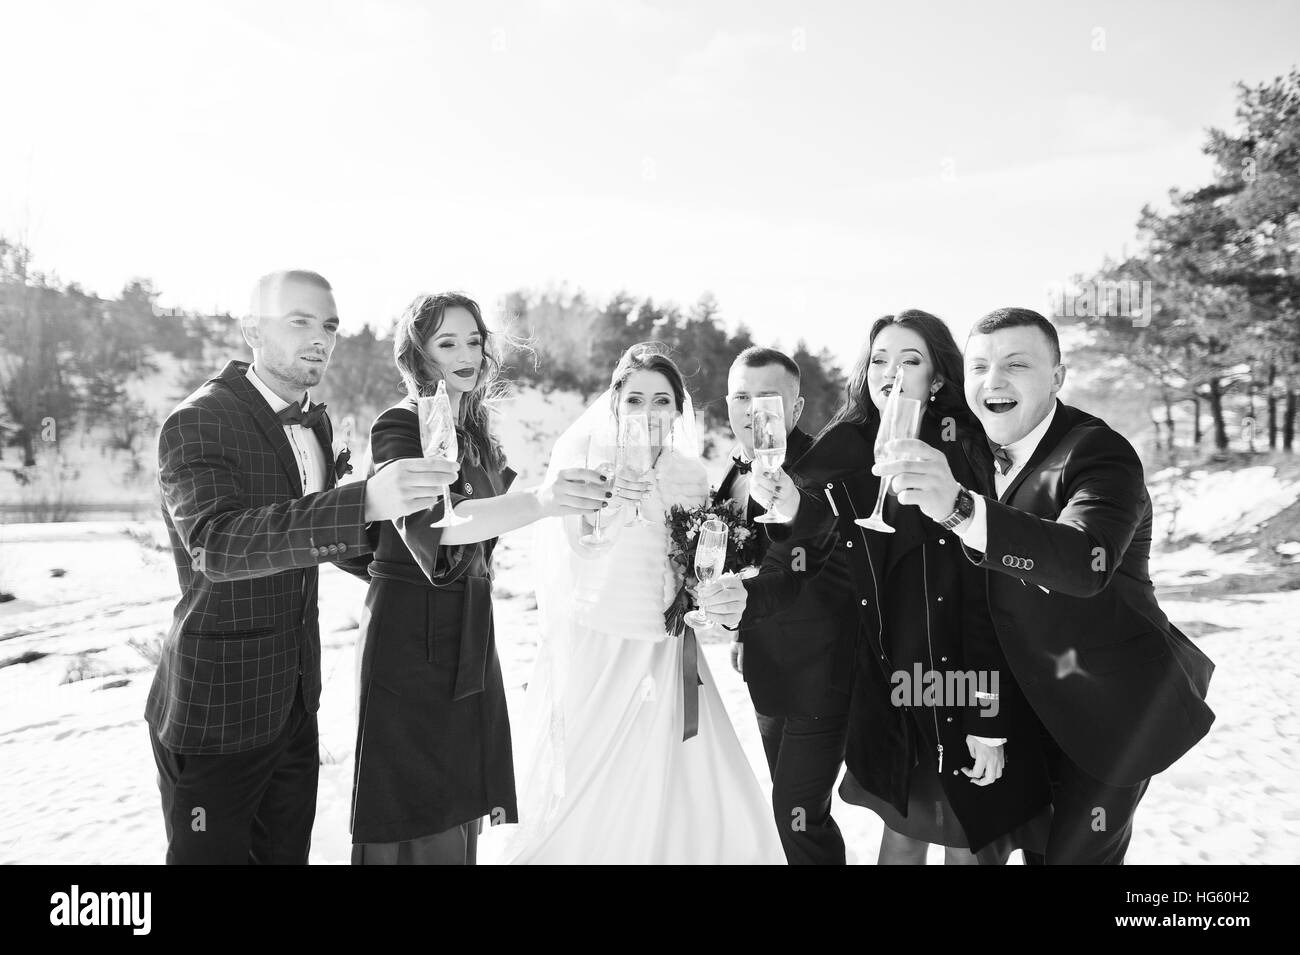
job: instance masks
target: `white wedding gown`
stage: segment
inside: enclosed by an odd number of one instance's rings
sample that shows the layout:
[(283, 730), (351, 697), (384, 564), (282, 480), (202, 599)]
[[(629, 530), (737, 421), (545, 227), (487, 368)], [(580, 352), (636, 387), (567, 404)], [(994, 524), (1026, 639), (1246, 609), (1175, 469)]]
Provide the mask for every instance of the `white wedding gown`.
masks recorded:
[(507, 860), (525, 864), (785, 864), (769, 802), (756, 780), (702, 654), (699, 658), (699, 734), (683, 742), (682, 640), (666, 634), (662, 615), (677, 587), (668, 563), (664, 500), (700, 504), (708, 488), (701, 462), (666, 453), (654, 470), (654, 487), (641, 504), (648, 526), (616, 526), (613, 547), (595, 556), (578, 542), (577, 518), (567, 518), (565, 554), (537, 553), (536, 560), (568, 560), (574, 588), (560, 614), (542, 612), (543, 628), (561, 619), (567, 633), (542, 633), (543, 650), (527, 692), (523, 718), (517, 725), (521, 824)]

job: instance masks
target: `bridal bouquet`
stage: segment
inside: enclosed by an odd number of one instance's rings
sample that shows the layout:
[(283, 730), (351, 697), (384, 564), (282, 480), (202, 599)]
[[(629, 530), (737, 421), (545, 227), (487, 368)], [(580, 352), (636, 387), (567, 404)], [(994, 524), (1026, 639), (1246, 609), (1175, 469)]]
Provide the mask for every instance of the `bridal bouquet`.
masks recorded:
[(668, 510), (667, 521), (670, 540), (668, 556), (677, 578), (683, 581), (665, 615), (666, 631), (680, 637), (686, 629), (684, 616), (691, 607), (691, 592), (696, 582), (694, 572), (695, 552), (701, 525), (711, 519), (721, 520), (728, 528), (727, 552), (724, 572), (734, 573), (757, 562), (759, 546), (758, 532), (745, 515), (745, 509), (735, 501), (728, 500), (715, 504), (706, 504), (690, 507), (675, 504)]

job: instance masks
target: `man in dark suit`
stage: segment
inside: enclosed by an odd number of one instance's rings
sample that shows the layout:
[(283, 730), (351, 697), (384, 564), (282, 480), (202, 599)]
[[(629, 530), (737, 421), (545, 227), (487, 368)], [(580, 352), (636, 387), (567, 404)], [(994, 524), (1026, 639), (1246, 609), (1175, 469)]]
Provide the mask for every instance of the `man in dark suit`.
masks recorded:
[[(845, 604), (845, 613), (851, 615), (847, 589), (818, 590), (815, 579), (803, 587), (794, 575), (804, 573), (819, 580), (825, 576), (826, 555), (794, 555), (790, 538), (764, 545), (760, 559), (761, 575), (744, 582), (748, 600), (732, 646), (732, 665), (746, 678), (773, 781), (773, 812), (787, 858), (791, 864), (845, 864), (844, 839), (830, 814), (831, 796), (843, 761), (853, 647), (835, 611), (835, 600)], [(731, 499), (744, 507), (750, 520), (765, 510), (763, 498), (749, 494), (754, 454), (752, 407), (755, 396), (780, 395), (786, 415), (787, 442), (785, 460), (792, 467), (812, 445), (812, 438), (796, 426), (803, 409), (799, 365), (778, 350), (749, 347), (734, 360), (728, 379), (728, 416), (737, 444), (731, 464), (714, 500)]]
[(389, 519), (431, 506), (457, 471), (455, 461), (406, 459), (364, 481), (335, 487), (347, 458), (334, 459), (331, 427), (323, 405), (312, 406), (306, 390), (320, 382), (334, 348), (339, 321), (330, 285), (315, 272), (277, 272), (260, 279), (243, 333), (255, 356), (252, 365), (235, 361), (183, 401), (163, 423), (159, 440), (159, 475), (164, 515), (182, 588), (145, 710), (158, 772), (168, 842), (167, 863), (306, 863), (315, 811), (319, 762), (316, 719), (321, 687), (316, 565), (360, 559), (350, 569), (361, 574), (371, 549), (365, 523)]
[(874, 472), (892, 479), (900, 504), (915, 504), (931, 519), (955, 530), (971, 560), (990, 571), (989, 604), (1003, 652), (1039, 723), (1052, 783), (1053, 821), (1045, 853), (1028, 863), (1122, 864), (1131, 836), (1133, 815), (1151, 777), (1167, 768), (1206, 734), (1215, 716), (1204, 701), (1213, 665), (1167, 618), (1157, 603), (1148, 568), (1153, 513), (1140, 460), (1128, 441), (1100, 420), (1056, 399), (1065, 377), (1055, 328), (1041, 315), (1028, 309), (1006, 308), (989, 314), (974, 325), (965, 350), (966, 400), (985, 428), (998, 463), (991, 484), (997, 497), (973, 494), (955, 481), (944, 455), (921, 441), (896, 441)]

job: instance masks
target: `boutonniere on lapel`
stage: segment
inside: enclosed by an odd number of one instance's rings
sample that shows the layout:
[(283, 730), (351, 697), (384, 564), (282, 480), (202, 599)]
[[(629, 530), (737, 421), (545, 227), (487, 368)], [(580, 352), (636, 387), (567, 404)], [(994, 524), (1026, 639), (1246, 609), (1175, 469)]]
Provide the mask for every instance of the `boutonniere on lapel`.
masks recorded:
[(352, 473), (350, 443), (353, 434), (354, 418), (349, 414), (342, 420), (340, 432), (335, 443), (334, 476), (336, 482), (340, 481), (345, 475)]
[(345, 443), (335, 458), (334, 465), (334, 473), (336, 481), (340, 480), (346, 475), (351, 473), (353, 469), (350, 462), (351, 454), (350, 449)]

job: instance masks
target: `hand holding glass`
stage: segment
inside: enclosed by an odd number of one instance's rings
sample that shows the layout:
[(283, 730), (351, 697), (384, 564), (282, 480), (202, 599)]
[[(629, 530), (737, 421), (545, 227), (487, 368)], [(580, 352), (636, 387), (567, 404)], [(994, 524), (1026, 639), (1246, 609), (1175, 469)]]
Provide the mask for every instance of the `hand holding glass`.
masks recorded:
[[(725, 523), (717, 519), (710, 519), (702, 524), (699, 531), (694, 561), (696, 578), (701, 585), (721, 576), (725, 567), (729, 530)], [(702, 610), (697, 609), (687, 613), (684, 618), (686, 623), (694, 629), (699, 630), (709, 627), (713, 624), (707, 614)]]
[[(769, 476), (775, 475), (785, 461), (786, 449), (786, 439), (785, 416), (782, 397), (778, 395), (754, 397), (751, 410), (751, 428), (756, 463)], [(765, 513), (756, 517), (755, 521), (761, 523), (784, 523), (786, 518), (777, 513), (775, 498)]]
[[(617, 449), (607, 444), (592, 443), (588, 456), (588, 467), (605, 478), (612, 479), (617, 471), (614, 462), (617, 456)], [(582, 544), (592, 547), (601, 547), (611, 542), (602, 534), (601, 521), (602, 509), (597, 509), (592, 516), (594, 530), (579, 538)]]
[[(894, 384), (886, 400), (874, 446), (874, 458), (877, 464), (890, 460), (885, 448), (895, 439), (912, 439), (917, 437), (923, 404), (920, 399), (904, 396), (904, 376), (901, 365), (895, 376)], [(854, 520), (857, 525), (884, 533), (893, 533), (896, 529), (883, 520), (883, 508), (892, 478), (882, 478), (875, 508), (868, 518)]]
[[(460, 457), (455, 422), (447, 395), (445, 382), (440, 381), (435, 396), (422, 396), (417, 399), (422, 452), (427, 459), (441, 457), (454, 461)], [(441, 519), (429, 525), (437, 529), (468, 523), (473, 517), (461, 517), (453, 513), (449, 486), (443, 485), (444, 512)]]

